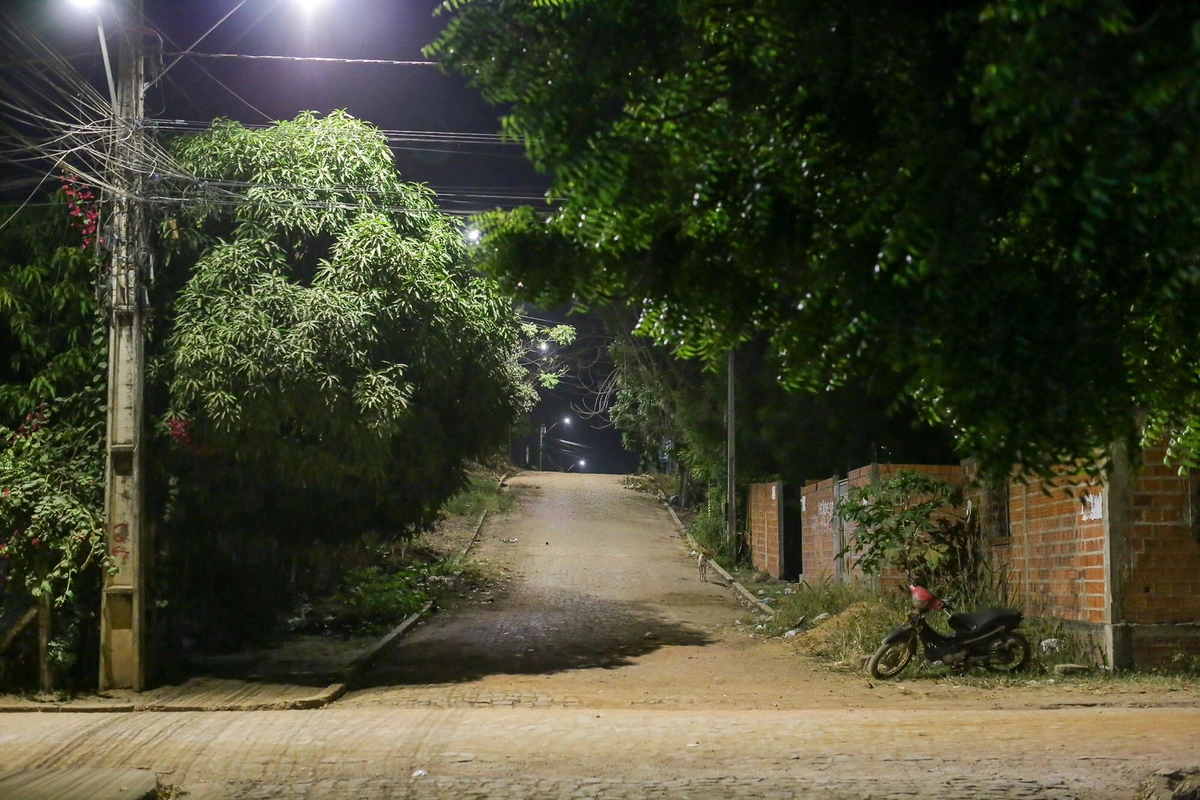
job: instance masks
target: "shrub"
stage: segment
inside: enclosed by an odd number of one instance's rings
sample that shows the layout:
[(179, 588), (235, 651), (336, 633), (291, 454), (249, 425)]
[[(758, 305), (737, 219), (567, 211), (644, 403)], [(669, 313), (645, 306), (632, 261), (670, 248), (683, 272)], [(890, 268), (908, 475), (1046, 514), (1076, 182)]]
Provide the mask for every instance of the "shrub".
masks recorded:
[(709, 556), (726, 567), (734, 567), (738, 562), (742, 555), (737, 538), (731, 538), (726, 535), (726, 522), (724, 506), (725, 498), (724, 490), (717, 488), (710, 488), (706, 503), (689, 524), (689, 532), (700, 549), (709, 554)]
[(958, 509), (962, 499), (960, 489), (932, 476), (903, 469), (882, 482), (853, 488), (838, 505), (837, 514), (844, 520), (855, 523), (855, 529), (839, 556), (850, 553), (865, 575), (878, 575), (892, 570), (904, 573), (910, 583), (939, 587), (956, 595), (975, 590), (983, 562), (968, 522)]

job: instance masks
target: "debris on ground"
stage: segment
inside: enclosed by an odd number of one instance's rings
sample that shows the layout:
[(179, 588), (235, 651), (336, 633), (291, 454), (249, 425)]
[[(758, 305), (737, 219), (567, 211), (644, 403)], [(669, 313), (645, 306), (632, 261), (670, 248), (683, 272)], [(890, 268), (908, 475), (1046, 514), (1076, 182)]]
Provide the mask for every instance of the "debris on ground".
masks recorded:
[(1090, 668), (1084, 665), (1069, 663), (1054, 664), (1054, 672), (1059, 675), (1064, 675), (1084, 673), (1088, 672)]

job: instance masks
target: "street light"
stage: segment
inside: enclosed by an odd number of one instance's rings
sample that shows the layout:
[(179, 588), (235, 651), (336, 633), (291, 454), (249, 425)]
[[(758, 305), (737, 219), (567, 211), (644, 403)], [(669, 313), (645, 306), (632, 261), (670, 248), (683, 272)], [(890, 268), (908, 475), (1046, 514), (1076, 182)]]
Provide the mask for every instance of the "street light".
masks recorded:
[(544, 440), (545, 435), (560, 424), (570, 426), (571, 422), (571, 417), (565, 417), (561, 420), (554, 423), (548, 427), (542, 424), (539, 431), (539, 471), (543, 471), (543, 462)]
[(578, 467), (581, 472), (586, 465), (586, 460), (582, 459), (575, 463), (568, 466), (565, 472), (569, 472), (572, 467)]
[(111, 110), (112, 117), (116, 117), (118, 104), (112, 68), (107, 46), (106, 37), (101, 16), (99, 12), (100, 0), (69, 0), (78, 9), (94, 12), (96, 20), (99, 39), (110, 96)]

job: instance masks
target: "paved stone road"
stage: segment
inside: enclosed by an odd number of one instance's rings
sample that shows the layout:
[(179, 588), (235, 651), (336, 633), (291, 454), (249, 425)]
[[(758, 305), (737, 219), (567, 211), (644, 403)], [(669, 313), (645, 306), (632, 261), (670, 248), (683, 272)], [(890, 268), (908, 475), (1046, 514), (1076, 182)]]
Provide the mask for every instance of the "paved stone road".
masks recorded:
[(478, 554), (508, 567), (513, 577), (494, 599), (433, 620), (384, 660), (358, 690), (330, 708), (312, 711), (127, 714), (0, 714), (0, 768), (119, 766), (150, 768), (192, 798), (591, 797), (927, 797), (1132, 798), (1140, 782), (1156, 770), (1200, 765), (1200, 710), (1193, 708), (1001, 708), (1010, 694), (886, 686), (865, 690), (865, 678), (814, 671), (781, 643), (752, 640), (732, 625), (741, 612), (725, 590), (699, 581), (664, 510), (607, 476), (535, 475), (517, 480), (526, 509), (487, 527)]

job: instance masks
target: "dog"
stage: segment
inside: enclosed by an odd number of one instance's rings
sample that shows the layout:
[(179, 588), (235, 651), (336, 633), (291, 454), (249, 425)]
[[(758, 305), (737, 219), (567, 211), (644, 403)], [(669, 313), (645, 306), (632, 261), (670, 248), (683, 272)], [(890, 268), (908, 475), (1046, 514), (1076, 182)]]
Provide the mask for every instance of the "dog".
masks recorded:
[(711, 558), (709, 554), (703, 551), (693, 551), (697, 558), (697, 565), (699, 577), (702, 582), (708, 582), (708, 569)]

